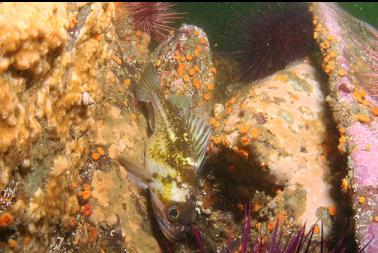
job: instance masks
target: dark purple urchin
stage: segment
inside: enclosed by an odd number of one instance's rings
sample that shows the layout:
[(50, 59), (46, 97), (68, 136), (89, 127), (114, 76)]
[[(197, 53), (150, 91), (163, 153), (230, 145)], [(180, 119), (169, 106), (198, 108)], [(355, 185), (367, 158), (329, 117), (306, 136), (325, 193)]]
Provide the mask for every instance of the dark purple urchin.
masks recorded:
[[(225, 248), (220, 252), (225, 253), (309, 253), (313, 252), (332, 253), (344, 253), (351, 249), (351, 242), (348, 241), (346, 232), (337, 238), (334, 246), (330, 246), (323, 238), (323, 224), (318, 225), (319, 221), (311, 226), (308, 232), (306, 232), (306, 224), (302, 225), (297, 231), (290, 235), (284, 235), (282, 227), (278, 218), (272, 232), (267, 234), (258, 236), (251, 241), (250, 235), (251, 213), (251, 205), (250, 203), (245, 206), (245, 210), (241, 235), (241, 239), (230, 240)], [(200, 253), (206, 253), (205, 247), (201, 237), (200, 232), (197, 228), (193, 227), (193, 233)], [(320, 233), (320, 241), (312, 240), (315, 233)], [(364, 250), (372, 240), (372, 239), (357, 253), (362, 253)]]
[(182, 14), (174, 11), (173, 9), (174, 5), (173, 3), (159, 2), (131, 2), (127, 5), (133, 20), (135, 29), (142, 31), (148, 34), (155, 40), (158, 42), (160, 42), (164, 40), (172, 29), (173, 29), (171, 25), (175, 22), (175, 20), (180, 18)]
[(273, 73), (283, 68), (293, 61), (311, 54), (314, 47), (314, 44), (312, 39), (313, 29), (311, 17), (306, 3), (267, 3), (261, 5), (261, 8), (256, 9), (247, 17), (243, 16), (239, 24), (233, 25), (232, 39), (236, 46), (233, 55), (235, 55), (240, 65), (241, 77), (242, 81), (253, 81)]

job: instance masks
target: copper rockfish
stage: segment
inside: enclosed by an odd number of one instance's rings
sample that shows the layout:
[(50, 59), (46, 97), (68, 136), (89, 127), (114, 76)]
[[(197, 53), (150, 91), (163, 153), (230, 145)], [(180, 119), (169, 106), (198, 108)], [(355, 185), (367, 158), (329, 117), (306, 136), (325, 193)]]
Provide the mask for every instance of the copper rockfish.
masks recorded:
[(136, 87), (135, 92), (138, 100), (144, 102), (152, 104), (153, 112), (150, 117), (153, 133), (149, 139), (146, 147), (144, 165), (139, 165), (124, 157), (120, 160), (129, 172), (130, 176), (148, 189), (150, 193), (154, 213), (161, 229), (166, 238), (170, 240), (178, 240), (182, 238), (195, 219), (195, 197), (198, 190), (198, 175), (204, 161), (205, 153), (209, 140), (211, 129), (204, 120), (188, 112), (189, 104), (187, 97), (171, 95), (166, 99), (161, 91), (158, 72), (150, 63), (144, 71), (140, 82)]

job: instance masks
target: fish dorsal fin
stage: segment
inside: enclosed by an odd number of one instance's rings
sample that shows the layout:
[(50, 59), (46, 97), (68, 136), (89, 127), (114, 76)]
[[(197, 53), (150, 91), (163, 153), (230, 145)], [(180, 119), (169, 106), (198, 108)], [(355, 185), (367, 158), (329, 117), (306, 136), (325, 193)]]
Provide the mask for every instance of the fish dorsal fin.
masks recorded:
[(135, 93), (137, 97), (138, 100), (144, 102), (151, 102), (151, 98), (152, 94), (158, 91), (159, 91), (160, 87), (159, 75), (155, 67), (152, 63), (149, 63), (148, 65), (143, 72), (142, 75), (141, 79), (138, 85), (137, 85), (135, 89)]
[(192, 139), (194, 151), (194, 162), (197, 169), (201, 169), (201, 167), (205, 154), (206, 149), (210, 138), (211, 133), (211, 129), (207, 122), (201, 118), (191, 113), (189, 113), (186, 117), (187, 124), (190, 132), (191, 132)]
[(175, 94), (168, 96), (168, 101), (175, 106), (185, 114), (187, 113), (190, 107), (191, 103), (190, 101), (186, 96), (182, 95), (173, 95)]

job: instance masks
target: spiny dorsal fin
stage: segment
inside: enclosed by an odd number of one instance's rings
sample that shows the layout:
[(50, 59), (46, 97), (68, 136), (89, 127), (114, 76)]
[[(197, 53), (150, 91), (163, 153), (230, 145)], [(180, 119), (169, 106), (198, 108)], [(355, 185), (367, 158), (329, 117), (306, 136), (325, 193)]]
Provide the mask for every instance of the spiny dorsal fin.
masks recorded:
[(186, 117), (186, 119), (189, 130), (190, 130), (192, 138), (194, 150), (194, 158), (195, 164), (198, 169), (200, 169), (202, 163), (204, 158), (206, 149), (210, 138), (211, 133), (211, 129), (207, 122), (201, 118), (191, 113)]
[(190, 107), (191, 103), (189, 99), (186, 96), (182, 95), (175, 95), (173, 94), (168, 97), (168, 101), (182, 111), (186, 114), (188, 111)]
[(136, 95), (138, 100), (144, 102), (151, 102), (151, 95), (155, 92), (157, 92), (160, 88), (159, 74), (158, 73), (155, 67), (152, 63), (149, 63), (148, 65), (143, 72), (141, 79), (138, 85), (137, 85), (135, 89), (135, 93)]

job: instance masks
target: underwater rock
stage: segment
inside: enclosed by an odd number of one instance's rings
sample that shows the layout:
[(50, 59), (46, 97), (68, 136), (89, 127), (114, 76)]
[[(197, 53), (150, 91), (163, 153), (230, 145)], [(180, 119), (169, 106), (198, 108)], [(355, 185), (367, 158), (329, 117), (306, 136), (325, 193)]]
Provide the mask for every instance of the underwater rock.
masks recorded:
[(147, 123), (137, 107), (131, 88), (139, 78), (145, 59), (148, 55), (148, 38), (140, 38), (132, 27), (123, 4), (105, 3), (1, 3), (0, 18), (0, 86), (0, 102), (2, 106), (0, 114), (0, 226), (1, 234), (0, 247), (6, 251), (51, 252), (66, 252), (96, 250), (102, 249), (106, 252), (119, 252), (125, 249), (129, 252), (159, 252), (159, 247), (152, 231), (151, 224), (146, 220), (147, 212), (145, 196), (129, 183), (125, 171), (113, 160), (122, 152), (141, 160), (147, 138)]
[[(337, 139), (331, 116), (328, 110), (323, 90), (325, 85), (315, 69), (308, 60), (294, 63), (283, 70), (261, 80), (243, 86), (237, 85), (228, 87), (228, 100), (224, 105), (214, 104), (214, 115), (209, 121), (214, 130), (210, 154), (214, 155), (225, 150), (236, 154), (235, 164), (228, 168), (229, 176), (238, 182), (245, 182), (256, 185), (267, 184), (272, 191), (277, 191), (267, 205), (277, 214), (284, 211), (286, 217), (299, 225), (305, 223), (314, 224), (318, 219), (322, 209), (335, 208), (337, 203), (332, 195), (333, 182), (337, 176), (332, 174), (334, 164), (337, 159), (333, 154), (337, 147), (333, 145)], [(332, 222), (325, 222), (331, 219), (330, 215), (326, 212), (321, 217), (324, 223), (324, 231), (326, 236), (333, 229)], [(248, 164), (239, 164), (239, 160), (245, 160)]]
[[(311, 5), (310, 10), (313, 14), (313, 23), (315, 27), (314, 38), (318, 43), (323, 56), (323, 69), (329, 78), (329, 89), (330, 94), (327, 99), (332, 109), (334, 117), (340, 132), (339, 147), (340, 151), (348, 156), (348, 168), (350, 172), (350, 179), (353, 190), (353, 202), (356, 236), (360, 248), (362, 248), (371, 240), (364, 252), (377, 252), (378, 248), (378, 219), (377, 215), (378, 211), (378, 116), (377, 70), (378, 62), (377, 54), (378, 50), (378, 31), (368, 24), (356, 19), (340, 8), (336, 3), (315, 3)], [(343, 183), (344, 188), (348, 188), (347, 179)]]
[(161, 80), (163, 89), (166, 94), (186, 95), (192, 102), (191, 107), (195, 113), (204, 117), (208, 117), (214, 96), (215, 85), (214, 78), (217, 71), (212, 62), (212, 55), (210, 49), (210, 45), (206, 34), (201, 28), (191, 25), (183, 24), (177, 32), (173, 34), (156, 49), (152, 55), (156, 62), (156, 65), (161, 73)]
[(145, 64), (151, 60), (158, 66), (163, 82), (163, 88), (169, 93), (184, 94), (191, 98), (198, 113), (207, 112), (214, 87), (214, 75), (216, 70), (212, 65), (208, 38), (201, 28), (185, 24), (151, 55), (150, 48), (150, 36), (134, 29), (125, 3), (53, 3), (49, 4), (1, 3), (0, 24), (2, 36), (0, 46), (0, 101), (3, 106), (0, 115), (0, 228), (1, 232), (0, 247), (6, 250), (37, 252), (62, 252), (103, 250), (107, 252), (160, 252), (153, 226), (153, 218), (146, 195), (130, 182), (125, 169), (115, 161), (121, 154), (142, 161), (149, 128), (132, 91), (132, 87), (137, 84)]

